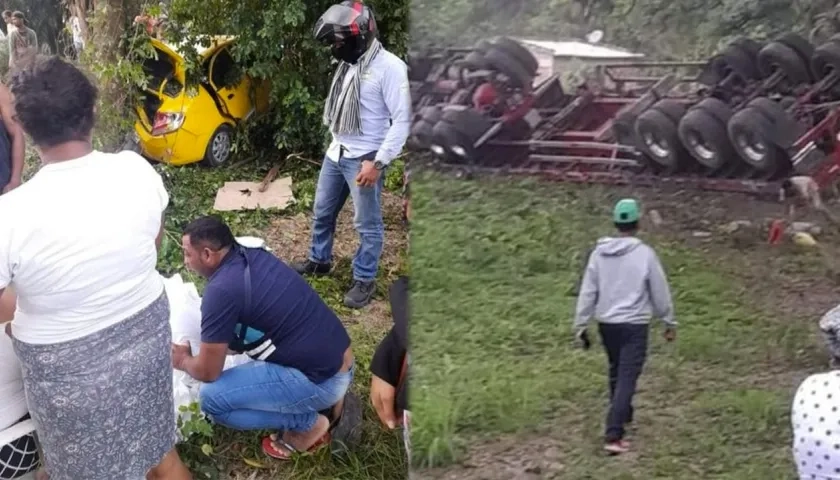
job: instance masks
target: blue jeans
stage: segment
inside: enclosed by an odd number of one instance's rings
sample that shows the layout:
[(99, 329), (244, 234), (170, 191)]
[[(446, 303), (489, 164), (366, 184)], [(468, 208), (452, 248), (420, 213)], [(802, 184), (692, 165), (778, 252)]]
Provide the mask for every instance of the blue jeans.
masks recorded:
[(348, 197), (351, 196), (354, 204), (354, 226), (360, 237), (360, 243), (353, 259), (353, 276), (355, 280), (372, 281), (376, 276), (379, 260), (384, 246), (384, 225), (381, 209), (381, 195), (384, 183), (384, 171), (373, 187), (361, 187), (357, 185), (355, 179), (361, 168), (362, 159), (341, 157), (337, 163), (325, 156), (320, 173), (315, 195), (312, 240), (309, 259), (314, 262), (325, 264), (332, 262), (332, 251), (337, 218)]
[(201, 410), (217, 423), (236, 430), (274, 430), (307, 431), (314, 427), (319, 411), (332, 407), (344, 397), (353, 379), (354, 369), (336, 375), (320, 384), (313, 383), (297, 369), (260, 361), (254, 361), (224, 371), (216, 381), (202, 385), (200, 392)]

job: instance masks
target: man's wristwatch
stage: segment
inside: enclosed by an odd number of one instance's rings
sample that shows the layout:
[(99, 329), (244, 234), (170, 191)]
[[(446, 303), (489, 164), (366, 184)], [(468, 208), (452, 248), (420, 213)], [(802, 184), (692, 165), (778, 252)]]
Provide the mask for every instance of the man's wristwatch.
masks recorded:
[(375, 160), (377, 161), (374, 161), (374, 168), (380, 171), (385, 169), (387, 166), (386, 164), (379, 160)]

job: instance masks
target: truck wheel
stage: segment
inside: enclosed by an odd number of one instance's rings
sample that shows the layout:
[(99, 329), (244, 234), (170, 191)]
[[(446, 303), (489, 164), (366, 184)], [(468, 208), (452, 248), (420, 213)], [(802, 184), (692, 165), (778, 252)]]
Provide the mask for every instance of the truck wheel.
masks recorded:
[(685, 104), (671, 99), (661, 99), (650, 108), (658, 110), (670, 118), (675, 125), (679, 123), (682, 117), (686, 112), (687, 108)]
[(774, 129), (769, 119), (757, 107), (748, 106), (733, 115), (727, 126), (728, 135), (738, 155), (763, 178), (771, 178), (781, 172), (789, 161), (784, 151), (775, 144), (773, 140)]
[(445, 163), (454, 164), (470, 164), (474, 163), (476, 159), (475, 150), (471, 141), (457, 130), (455, 125), (447, 121), (442, 120), (433, 127), (433, 134), (432, 149)]
[(759, 54), (758, 61), (758, 65), (764, 78), (768, 78), (778, 72), (782, 73), (788, 84), (792, 86), (811, 83), (811, 79), (810, 70), (805, 62), (795, 50), (780, 42), (771, 42), (763, 48)]
[(411, 130), (411, 135), (414, 139), (414, 143), (418, 149), (427, 149), (431, 145), (433, 134), (432, 130), (434, 125), (422, 119), (414, 123)]
[(814, 54), (811, 58), (811, 68), (815, 79), (822, 80), (832, 74), (840, 74), (840, 41), (833, 41), (833, 40), (819, 46), (814, 50)]
[(527, 48), (517, 41), (507, 37), (499, 37), (491, 41), (495, 46), (517, 60), (526, 70), (530, 75), (535, 76), (539, 66), (537, 59), (535, 57)]
[(233, 135), (233, 130), (228, 124), (223, 124), (217, 128), (211, 137), (206, 148), (205, 155), (200, 164), (209, 167), (220, 167), (228, 161), (232, 153)]
[(763, 114), (769, 122), (770, 126), (774, 128), (774, 133), (771, 137), (776, 145), (783, 149), (789, 148), (805, 133), (807, 129), (785, 110), (781, 103), (765, 97), (757, 97), (749, 102), (748, 106), (752, 107)]
[(680, 122), (678, 128), (680, 139), (690, 155), (711, 172), (717, 172), (734, 162), (738, 162), (739, 158), (728, 138), (726, 121), (721, 120), (707, 109), (702, 108), (698, 105), (687, 112)]
[(731, 45), (735, 45), (747, 54), (755, 65), (758, 55), (760, 51), (763, 46), (763, 44), (753, 39), (746, 37), (739, 37), (729, 43)]
[(777, 39), (778, 42), (783, 44), (794, 50), (806, 64), (809, 64), (815, 52), (815, 48), (813, 44), (803, 37), (795, 33), (788, 33)]
[(732, 72), (744, 80), (751, 80), (756, 79), (761, 75), (756, 65), (756, 58), (752, 56), (750, 52), (740, 44), (733, 42), (728, 45), (720, 55), (721, 61), (718, 68), (723, 70), (720, 73), (723, 79)]
[(441, 121), (436, 124), (433, 129), (433, 142), (445, 151), (444, 158), (451, 163), (466, 164), (473, 164), (477, 162), (478, 156), (475, 144), (492, 126), (492, 122), (480, 113), (472, 109), (459, 106), (452, 106), (444, 109)]
[(638, 147), (652, 160), (660, 166), (665, 168), (668, 172), (675, 172), (680, 169), (686, 154), (685, 150), (680, 140), (676, 122), (661, 110), (654, 108), (650, 108), (641, 114), (636, 121), (635, 129)]
[(462, 62), (466, 68), (472, 71), (488, 69), (489, 65), (484, 56), (480, 52), (476, 51), (472, 51), (464, 57)]
[(529, 74), (527, 70), (516, 59), (497, 47), (493, 47), (486, 53), (485, 57), (488, 63), (496, 70), (509, 78), (512, 86), (517, 87), (525, 87), (530, 86), (533, 82), (533, 76)]
[(442, 109), (438, 106), (429, 106), (423, 107), (420, 111), (420, 119), (421, 119), (433, 125), (437, 123), (440, 119), (442, 115)]

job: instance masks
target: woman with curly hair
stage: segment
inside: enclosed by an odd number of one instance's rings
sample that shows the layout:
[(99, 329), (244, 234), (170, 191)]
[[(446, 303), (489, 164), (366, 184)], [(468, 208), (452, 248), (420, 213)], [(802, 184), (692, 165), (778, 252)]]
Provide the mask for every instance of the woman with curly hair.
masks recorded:
[(168, 321), (169, 307), (162, 280), (155, 268), (162, 233), (163, 215), (169, 199), (160, 176), (142, 157), (130, 151), (113, 154), (94, 151), (91, 141), (98, 90), (75, 66), (57, 57), (39, 58), (13, 75), (10, 85), (19, 124), (34, 142), (43, 165), (31, 180), (0, 198), (0, 292), (11, 286), (17, 294), (17, 306), (9, 333), (22, 368), (28, 406), (44, 451), (46, 470), (52, 480), (191, 479), (174, 448), (177, 440), (171, 364), (171, 332)]

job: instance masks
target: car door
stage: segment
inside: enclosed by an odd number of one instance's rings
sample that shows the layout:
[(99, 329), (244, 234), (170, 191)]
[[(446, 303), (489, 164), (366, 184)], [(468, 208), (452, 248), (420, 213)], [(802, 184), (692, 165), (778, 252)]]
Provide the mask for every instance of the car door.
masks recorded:
[(242, 74), (242, 70), (238, 66), (229, 51), (228, 47), (224, 47), (214, 54), (210, 64), (210, 70), (209, 81), (223, 109), (223, 113), (237, 120), (243, 120), (249, 117), (254, 111), (254, 102), (252, 98), (252, 88), (251, 81), (248, 76)]

